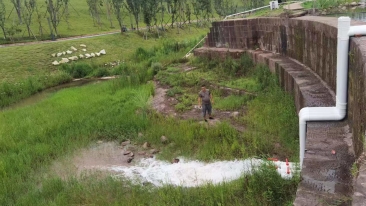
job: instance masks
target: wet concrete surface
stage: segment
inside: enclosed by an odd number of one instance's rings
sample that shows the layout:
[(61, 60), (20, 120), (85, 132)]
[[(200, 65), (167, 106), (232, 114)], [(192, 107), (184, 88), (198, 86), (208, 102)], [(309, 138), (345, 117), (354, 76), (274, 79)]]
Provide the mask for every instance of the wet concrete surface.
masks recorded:
[[(308, 122), (307, 127), (307, 140), (306, 145), (307, 151), (304, 158), (303, 169), (301, 173), (302, 179), (298, 188), (294, 205), (300, 206), (331, 205), (351, 205), (353, 189), (352, 186), (352, 176), (350, 170), (354, 161), (354, 154), (352, 144), (352, 135), (346, 122)], [(251, 50), (239, 52), (236, 48), (235, 53), (247, 53), (251, 55), (256, 64), (263, 63), (269, 65), (270, 70), (278, 75), (280, 84), (285, 90), (293, 95), (297, 111), (304, 107), (335, 106), (335, 100), (334, 91), (330, 90), (328, 85), (309, 69), (295, 61), (284, 56), (263, 51), (255, 51)], [(204, 52), (209, 52), (211, 56), (222, 56), (231, 51), (226, 48), (206, 48), (195, 50), (195, 55), (205, 55)]]

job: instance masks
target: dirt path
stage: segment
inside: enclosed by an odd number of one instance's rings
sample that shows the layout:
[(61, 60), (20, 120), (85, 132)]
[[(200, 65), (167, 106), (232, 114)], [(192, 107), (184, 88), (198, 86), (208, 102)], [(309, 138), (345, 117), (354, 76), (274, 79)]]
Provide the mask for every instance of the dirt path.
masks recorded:
[[(177, 112), (174, 107), (177, 102), (179, 101), (174, 98), (169, 98), (166, 94), (168, 89), (159, 84), (155, 82), (156, 89), (155, 90), (155, 95), (152, 102), (152, 107), (158, 112), (164, 115), (168, 116), (172, 116), (177, 118), (186, 120), (190, 119), (194, 120), (199, 121), (200, 124), (204, 123), (201, 111), (198, 107), (198, 105), (193, 105), (191, 109), (182, 113)], [(236, 122), (235, 119), (237, 117), (245, 111), (226, 111), (216, 110), (213, 103), (213, 113), (214, 119), (208, 121), (208, 125), (214, 125), (219, 123), (223, 121), (229, 121), (234, 128), (241, 132), (245, 130), (244, 126)]]

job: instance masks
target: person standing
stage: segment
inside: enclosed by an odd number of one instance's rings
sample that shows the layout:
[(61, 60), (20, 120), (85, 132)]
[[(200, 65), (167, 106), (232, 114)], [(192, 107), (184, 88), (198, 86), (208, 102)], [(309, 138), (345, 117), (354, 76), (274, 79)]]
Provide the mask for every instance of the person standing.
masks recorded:
[(208, 89), (206, 89), (205, 85), (202, 85), (201, 90), (199, 93), (198, 101), (198, 105), (201, 105), (202, 109), (203, 117), (206, 122), (207, 122), (206, 115), (206, 113), (208, 113), (209, 119), (213, 119), (212, 114), (212, 104), (214, 103), (212, 94), (211, 93)]

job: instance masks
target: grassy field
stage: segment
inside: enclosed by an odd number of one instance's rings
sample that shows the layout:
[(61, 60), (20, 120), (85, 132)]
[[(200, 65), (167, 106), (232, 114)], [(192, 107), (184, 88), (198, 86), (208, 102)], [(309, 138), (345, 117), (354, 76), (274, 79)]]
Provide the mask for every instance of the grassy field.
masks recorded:
[[(289, 159), (297, 159), (296, 125), (297, 121), (292, 98), (279, 89), (274, 78), (265, 67), (257, 67), (258, 72), (252, 76), (257, 81), (264, 78), (264, 83), (256, 82), (260, 89), (257, 97), (240, 105), (247, 107), (248, 113), (242, 121), (248, 126), (248, 131), (241, 134), (225, 122), (209, 129), (193, 121), (187, 120), (168, 119), (154, 113), (148, 105), (150, 95), (154, 94), (154, 85), (146, 82), (152, 78), (152, 67), (135, 67), (133, 63), (121, 66), (121, 78), (107, 82), (63, 90), (36, 104), (13, 110), (6, 110), (0, 113), (0, 175), (1, 179), (0, 194), (0, 205), (110, 205), (123, 203), (127, 205), (208, 205), (291, 205), (299, 179), (284, 180), (273, 170), (265, 166), (259, 171), (235, 181), (215, 186), (209, 185), (198, 188), (187, 188), (167, 186), (159, 189), (149, 186), (133, 186), (129, 181), (89, 176), (79, 179), (75, 178), (65, 179), (50, 174), (49, 169), (53, 161), (61, 157), (70, 155), (79, 148), (99, 140), (120, 142), (126, 139), (131, 139), (139, 144), (148, 141), (157, 146), (163, 148), (160, 138), (163, 134), (173, 138), (174, 146), (165, 148), (160, 158), (169, 160), (180, 151), (179, 155), (207, 161), (220, 159), (224, 160), (254, 156), (265, 157), (273, 151), (273, 142), (280, 142), (287, 155), (292, 155)], [(138, 49), (135, 54), (144, 54), (162, 60), (165, 49), (156, 50), (159, 55), (151, 56), (153, 49), (147, 50)], [(228, 66), (234, 62), (230, 60), (218, 66), (216, 72), (223, 66)], [(230, 79), (237, 66), (227, 71)], [(163, 67), (171, 72), (175, 72), (174, 66)], [(252, 70), (244, 69), (235, 72), (242, 72), (250, 74)], [(201, 73), (209, 71), (201, 64)], [(205, 74), (215, 81), (217, 76)], [(137, 136), (139, 132), (144, 133), (142, 137)], [(274, 117), (268, 120), (268, 116)], [(285, 112), (280, 112), (285, 108)]]

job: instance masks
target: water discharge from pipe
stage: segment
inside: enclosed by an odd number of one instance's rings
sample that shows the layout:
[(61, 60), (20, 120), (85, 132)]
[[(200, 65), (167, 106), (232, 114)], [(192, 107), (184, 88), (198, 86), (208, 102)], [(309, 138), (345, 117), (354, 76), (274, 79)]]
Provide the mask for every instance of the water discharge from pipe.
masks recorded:
[[(269, 162), (258, 159), (235, 160), (231, 161), (218, 161), (210, 163), (203, 163), (205, 162), (186, 160), (181, 157), (179, 163), (174, 164), (167, 162), (158, 160), (154, 158), (150, 158), (148, 159), (142, 159), (134, 166), (114, 166), (99, 168), (103, 170), (112, 171), (115, 177), (123, 177), (132, 180), (133, 183), (138, 184), (148, 182), (158, 187), (166, 185), (170, 185), (188, 187), (198, 187), (209, 183), (212, 184), (217, 184), (225, 182), (229, 182), (240, 178), (244, 174), (249, 174), (256, 170), (259, 166)], [(288, 179), (292, 178), (294, 172), (298, 170), (297, 164), (291, 162), (287, 167), (286, 162), (274, 161), (273, 164), (267, 164), (275, 170), (280, 174), (282, 178)]]

